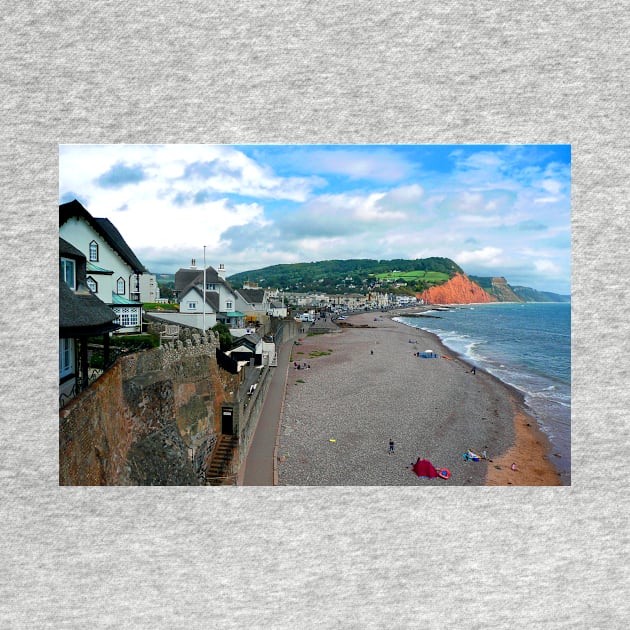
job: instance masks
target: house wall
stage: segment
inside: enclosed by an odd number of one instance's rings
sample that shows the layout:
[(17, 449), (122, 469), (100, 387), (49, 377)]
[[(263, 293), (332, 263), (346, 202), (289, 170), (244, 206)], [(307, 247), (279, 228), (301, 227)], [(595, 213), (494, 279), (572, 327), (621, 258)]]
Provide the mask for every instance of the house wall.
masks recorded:
[(97, 296), (106, 303), (112, 303), (112, 292), (116, 293), (116, 283), (119, 277), (123, 277), (125, 281), (125, 297), (130, 300), (130, 277), (134, 272), (123, 260), (91, 227), (88, 223), (81, 219), (71, 218), (59, 227), (59, 235), (78, 249), (84, 254), (89, 263), (89, 244), (94, 239), (99, 245), (99, 261), (92, 261), (100, 267), (114, 271), (113, 275), (92, 275), (98, 284)]
[(140, 291), (140, 301), (144, 303), (155, 303), (160, 299), (160, 294), (156, 274), (146, 273), (139, 276)]
[(59, 481), (61, 485), (189, 485), (197, 483), (197, 474), (204, 469), (220, 430), (220, 407), (227, 400), (215, 356), (218, 343), (213, 336), (195, 335), (184, 343), (166, 344), (161, 348), (121, 357), (113, 368), (59, 412)]
[[(219, 298), (219, 311), (221, 312), (236, 311), (236, 295), (224, 284), (220, 283), (216, 285), (218, 290)], [(232, 306), (228, 306), (228, 302), (231, 302)]]

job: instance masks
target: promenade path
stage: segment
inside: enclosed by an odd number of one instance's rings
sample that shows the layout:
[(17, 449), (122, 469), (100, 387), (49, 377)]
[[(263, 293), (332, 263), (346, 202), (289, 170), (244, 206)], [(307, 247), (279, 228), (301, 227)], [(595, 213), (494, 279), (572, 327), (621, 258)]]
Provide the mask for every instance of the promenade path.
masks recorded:
[(247, 454), (238, 476), (238, 485), (263, 486), (274, 486), (274, 455), (286, 385), (287, 369), (293, 341), (288, 341), (281, 345), (278, 357), (278, 364), (273, 373), (254, 435)]
[[(291, 339), (281, 345), (278, 355), (278, 365), (274, 370), (254, 436), (238, 475), (238, 485), (264, 486), (277, 484), (277, 480), (274, 476), (274, 463), (275, 451), (285, 394), (288, 364), (295, 341)], [(306, 335), (309, 331), (328, 332), (340, 331), (338, 326), (329, 318), (315, 320), (314, 324), (304, 328), (300, 332)]]

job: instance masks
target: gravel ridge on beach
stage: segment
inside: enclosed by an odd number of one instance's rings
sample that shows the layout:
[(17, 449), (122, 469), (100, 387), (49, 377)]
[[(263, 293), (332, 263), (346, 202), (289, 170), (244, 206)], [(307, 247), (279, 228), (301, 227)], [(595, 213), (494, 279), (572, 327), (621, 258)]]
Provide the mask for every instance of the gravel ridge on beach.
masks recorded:
[[(279, 433), (278, 464), (279, 485), (301, 485), (324, 486), (347, 485), (379, 486), (386, 485), (485, 485), (488, 461), (468, 462), (461, 456), (469, 449), (478, 454), (485, 450), (490, 460), (506, 451), (514, 442), (515, 398), (508, 388), (492, 376), (483, 372), (471, 373), (470, 366), (453, 355), (433, 334), (393, 321), (390, 314), (367, 313), (353, 316), (348, 320), (352, 325), (341, 332), (302, 336), (293, 349), (288, 371), (285, 400)], [(437, 469), (448, 468), (452, 474), (449, 480), (418, 478), (410, 468), (418, 458), (429, 459)], [(424, 359), (413, 355), (432, 349), (439, 358)], [(294, 369), (293, 362), (310, 365), (310, 369)], [(389, 439), (395, 442), (394, 454), (389, 453)]]

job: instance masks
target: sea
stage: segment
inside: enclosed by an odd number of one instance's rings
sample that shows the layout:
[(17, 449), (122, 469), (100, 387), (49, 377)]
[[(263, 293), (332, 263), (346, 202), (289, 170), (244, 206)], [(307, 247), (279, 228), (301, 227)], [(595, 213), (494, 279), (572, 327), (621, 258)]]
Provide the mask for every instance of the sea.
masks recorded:
[(564, 485), (570, 485), (571, 459), (571, 303), (490, 303), (443, 307), (423, 311), (420, 317), (396, 316), (395, 321), (433, 333), (438, 336), (444, 345), (479, 370), (484, 370), (523, 393), (527, 410), (550, 440), (552, 447), (551, 461), (559, 472)]

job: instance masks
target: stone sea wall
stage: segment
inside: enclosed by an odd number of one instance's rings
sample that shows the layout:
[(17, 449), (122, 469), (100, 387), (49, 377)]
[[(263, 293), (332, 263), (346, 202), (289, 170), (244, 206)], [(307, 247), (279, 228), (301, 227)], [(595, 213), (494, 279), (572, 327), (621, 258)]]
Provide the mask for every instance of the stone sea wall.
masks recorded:
[(198, 483), (220, 432), (220, 409), (230, 396), (226, 390), (236, 388), (234, 383), (225, 383), (225, 376), (220, 374), (215, 355), (218, 344), (213, 335), (188, 334), (186, 339), (148, 351), (122, 357), (90, 387), (60, 411), (59, 440), (59, 484), (64, 485), (189, 485)]

